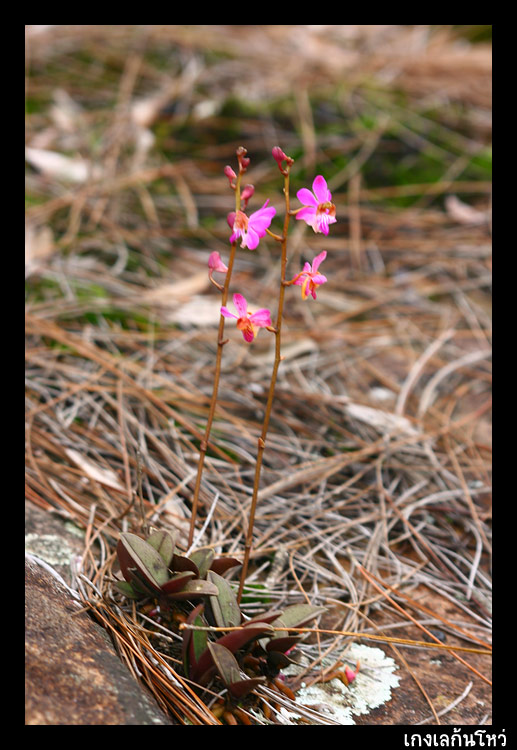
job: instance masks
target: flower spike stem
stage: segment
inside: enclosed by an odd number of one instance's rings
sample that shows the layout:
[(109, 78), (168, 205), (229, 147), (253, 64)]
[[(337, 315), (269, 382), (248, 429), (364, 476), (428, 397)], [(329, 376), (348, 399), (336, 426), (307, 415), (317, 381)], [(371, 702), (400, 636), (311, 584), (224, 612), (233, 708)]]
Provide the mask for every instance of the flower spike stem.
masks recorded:
[[(188, 541), (188, 549), (192, 546), (199, 501), (199, 494), (206, 453), (216, 406), (220, 376), (223, 346), (228, 342), (224, 338), (225, 318), (221, 313), (218, 331), (218, 341), (212, 394), (205, 432), (200, 444), (200, 449), (195, 486), (193, 494), (191, 516)], [(226, 306), (236, 250), (237, 239), (231, 245), (230, 255), (224, 285), (221, 291), (222, 306)], [(240, 209), (241, 200), (240, 191), (241, 177), (245, 170), (240, 169), (235, 184), (235, 199), (236, 211)]]
[(285, 278), (287, 263), (287, 241), (290, 216), (289, 183), (289, 172), (293, 162), (290, 158), (286, 168), (281, 171), (284, 176), (285, 214), (282, 237), (272, 235), (281, 243), (281, 278), (279, 291), (277, 317), (273, 332), (275, 336), (275, 355), (265, 412), (261, 434), (258, 440), (258, 446), (253, 489), (244, 554), (244, 558), (242, 567), (237, 600), (240, 604), (247, 572), (252, 545), (253, 529), (258, 496), (259, 486), (263, 455), (266, 445), (266, 438), (268, 430), (278, 371), (281, 360), (281, 327), (284, 303), (285, 289)]
[[(221, 370), (222, 350), (228, 339), (224, 340), (225, 319), (221, 314), (218, 331), (218, 345), (217, 350), (212, 394), (205, 432), (200, 444), (200, 449), (195, 486), (193, 494), (191, 516), (188, 543), (188, 549), (192, 546), (193, 539), (198, 507), (200, 488), (205, 458), (213, 420), (215, 412)], [(236, 241), (231, 245), (230, 257), (228, 263), (228, 271), (226, 275), (224, 287), (222, 289), (222, 303), (226, 305), (228, 294), (228, 290), (235, 256), (236, 246)]]

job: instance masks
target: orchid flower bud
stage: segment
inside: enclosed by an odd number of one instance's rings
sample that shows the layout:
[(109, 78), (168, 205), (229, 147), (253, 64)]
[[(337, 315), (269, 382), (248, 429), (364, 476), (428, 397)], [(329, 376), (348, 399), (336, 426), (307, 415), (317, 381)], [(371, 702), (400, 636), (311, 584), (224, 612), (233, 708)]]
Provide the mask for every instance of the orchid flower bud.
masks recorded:
[(212, 284), (217, 287), (221, 291), (223, 291), (223, 287), (219, 283), (214, 280), (213, 275), (214, 272), (224, 273), (228, 273), (228, 268), (223, 262), (218, 252), (214, 250), (210, 255), (208, 261), (209, 274), (209, 278)]
[(223, 169), (224, 173), (229, 180), (230, 185), (234, 190), (236, 186), (234, 180), (236, 180), (237, 176), (235, 172), (232, 168), (232, 167), (228, 165)]
[(347, 679), (349, 683), (353, 682), (355, 680), (356, 674), (350, 667), (346, 666), (345, 669), (345, 674)]
[(281, 162), (286, 159), (286, 156), (282, 149), (279, 146), (275, 146), (272, 150), (272, 154), (274, 158), (277, 162), (280, 168)]
[(249, 165), (250, 162), (250, 158), (245, 156), (248, 150), (241, 146), (236, 150), (236, 154), (239, 162), (240, 174), (244, 173)]
[(254, 186), (250, 184), (245, 186), (241, 194), (241, 198), (244, 203), (244, 208), (246, 208), (249, 200), (253, 195), (255, 191), (255, 190)]
[(227, 266), (224, 264), (218, 252), (214, 251), (209, 255), (208, 265), (210, 274), (214, 272), (226, 273), (228, 270)]
[(285, 175), (288, 170), (283, 168), (282, 163), (284, 160), (286, 163), (286, 168), (290, 167), (295, 162), (291, 157), (287, 156), (279, 146), (275, 146), (272, 150), (273, 157), (276, 161), (281, 172)]

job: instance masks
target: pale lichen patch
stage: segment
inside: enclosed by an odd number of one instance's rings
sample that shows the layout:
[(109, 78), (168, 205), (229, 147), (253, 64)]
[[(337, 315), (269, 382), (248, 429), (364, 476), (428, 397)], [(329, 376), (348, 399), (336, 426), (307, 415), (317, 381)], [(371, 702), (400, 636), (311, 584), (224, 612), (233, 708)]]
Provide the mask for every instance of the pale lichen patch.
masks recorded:
[[(317, 683), (308, 687), (303, 687), (296, 693), (296, 702), (303, 705), (310, 706), (327, 716), (338, 724), (355, 724), (353, 717), (365, 714), (391, 700), (391, 690), (399, 686), (399, 677), (394, 674), (397, 669), (397, 664), (380, 649), (360, 644), (353, 644), (347, 653), (347, 661), (353, 669), (357, 660), (360, 662), (360, 669), (355, 679), (348, 687), (337, 678), (325, 683)], [(282, 708), (285, 718), (295, 718), (295, 714)], [(326, 662), (323, 666), (330, 666), (331, 662)]]
[(30, 533), (25, 536), (25, 545), (26, 551), (44, 560), (50, 565), (69, 565), (73, 552), (67, 542), (57, 535), (47, 534), (42, 535), (34, 533)]

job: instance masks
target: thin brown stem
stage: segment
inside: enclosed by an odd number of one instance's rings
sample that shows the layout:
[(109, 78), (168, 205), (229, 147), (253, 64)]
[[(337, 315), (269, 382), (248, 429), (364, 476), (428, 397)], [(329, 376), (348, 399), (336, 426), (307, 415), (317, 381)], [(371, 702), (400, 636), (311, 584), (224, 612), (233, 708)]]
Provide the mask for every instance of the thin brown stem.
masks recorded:
[(289, 170), (284, 171), (284, 191), (286, 207), (283, 232), (281, 240), (282, 244), (281, 257), (281, 278), (279, 292), (277, 318), (274, 329), (275, 341), (275, 355), (264, 418), (261, 435), (258, 440), (258, 446), (255, 470), (253, 492), (250, 510), (243, 562), (237, 600), (240, 604), (247, 572), (252, 545), (253, 529), (258, 496), (259, 485), (263, 456), (266, 445), (266, 438), (268, 430), (278, 371), (281, 359), (281, 329), (285, 291), (285, 275), (287, 263), (287, 241), (290, 216), (289, 187)]
[[(279, 632), (314, 633), (333, 635), (338, 635), (370, 640), (381, 642), (415, 646), (433, 649), (444, 650), (452, 652), (454, 651), (491, 656), (492, 652), (491, 648), (486, 649), (475, 647), (469, 647), (445, 644), (438, 641), (434, 642), (430, 641), (423, 641), (355, 631), (326, 629), (317, 627), (297, 627), (291, 626), (287, 627), (274, 625), (274, 630)], [(186, 623), (182, 623), (178, 626), (180, 630), (192, 630), (218, 633), (219, 632), (232, 632), (242, 630), (244, 625), (232, 626), (203, 626)]]
[(277, 234), (273, 232), (266, 228), (266, 233), (274, 239), (280, 242), (284, 241), (284, 237)]
[[(199, 501), (199, 496), (205, 458), (213, 420), (215, 413), (221, 369), (222, 351), (226, 342), (224, 338), (225, 318), (221, 313), (218, 331), (217, 350), (212, 394), (204, 436), (201, 441), (196, 480), (193, 495), (191, 516), (188, 541), (188, 548), (192, 546)], [(237, 241), (231, 244), (230, 256), (224, 284), (222, 288), (221, 306), (226, 306), (235, 256)], [(243, 171), (240, 171), (236, 181), (235, 192), (235, 198), (236, 212), (240, 207), (240, 184)]]

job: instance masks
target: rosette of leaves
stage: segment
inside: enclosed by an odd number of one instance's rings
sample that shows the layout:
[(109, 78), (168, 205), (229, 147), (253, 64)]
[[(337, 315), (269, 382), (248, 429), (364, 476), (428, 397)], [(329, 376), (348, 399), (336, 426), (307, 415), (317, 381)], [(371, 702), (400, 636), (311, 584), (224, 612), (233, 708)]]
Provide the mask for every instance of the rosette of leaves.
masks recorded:
[(139, 599), (145, 596), (153, 596), (168, 600), (189, 600), (218, 595), (218, 587), (206, 577), (209, 571), (217, 575), (240, 562), (233, 558), (216, 558), (212, 550), (199, 550), (187, 557), (177, 553), (174, 536), (168, 530), (155, 530), (145, 540), (133, 533), (121, 533), (117, 548), (117, 554), (122, 574), (125, 580), (116, 582), (116, 588), (128, 598)]
[[(272, 680), (292, 661), (288, 653), (300, 640), (299, 636), (288, 631), (303, 626), (323, 612), (326, 608), (297, 603), (282, 610), (271, 610), (251, 619), (246, 620), (242, 613), (232, 586), (222, 575), (230, 568), (240, 564), (238, 560), (228, 557), (216, 557), (212, 550), (196, 550), (187, 557), (177, 553), (174, 536), (166, 530), (153, 531), (145, 540), (133, 533), (121, 533), (117, 548), (117, 555), (124, 580), (115, 584), (118, 590), (131, 600), (152, 596), (164, 601), (204, 599), (188, 615), (186, 624), (194, 627), (183, 630), (182, 656), (185, 675), (202, 687), (218, 676), (227, 688), (231, 700), (238, 702), (259, 684)], [(215, 639), (209, 635), (209, 625), (225, 628), (239, 627)]]
[[(300, 636), (290, 633), (285, 629), (302, 627), (323, 612), (326, 608), (303, 604), (295, 604), (280, 611), (271, 610), (251, 619), (244, 621), (233, 590), (228, 581), (214, 571), (208, 571), (207, 580), (216, 586), (217, 594), (206, 597), (206, 602), (196, 606), (187, 619), (187, 626), (183, 632), (183, 662), (185, 674), (201, 686), (207, 685), (218, 674), (232, 699), (239, 701), (258, 685), (276, 677), (280, 670), (293, 661), (287, 653), (300, 641)], [(240, 626), (237, 630), (230, 631), (215, 640), (209, 640), (209, 629), (203, 629), (208, 625), (215, 625), (222, 628)]]

